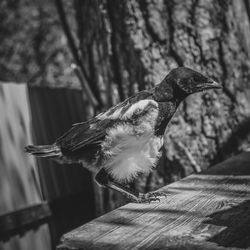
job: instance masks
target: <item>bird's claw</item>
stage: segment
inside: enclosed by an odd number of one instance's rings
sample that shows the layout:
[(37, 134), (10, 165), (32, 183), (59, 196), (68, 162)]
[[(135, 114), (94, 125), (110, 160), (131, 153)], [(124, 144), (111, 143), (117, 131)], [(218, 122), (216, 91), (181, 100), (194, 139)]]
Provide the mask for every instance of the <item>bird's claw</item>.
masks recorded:
[(166, 194), (162, 192), (152, 192), (144, 194), (140, 193), (138, 198), (136, 202), (141, 203), (147, 203), (156, 202), (160, 202), (161, 197), (162, 198), (165, 198), (166, 196)]
[(162, 192), (152, 192), (148, 193), (149, 195), (160, 198), (165, 198), (167, 196), (166, 193)]

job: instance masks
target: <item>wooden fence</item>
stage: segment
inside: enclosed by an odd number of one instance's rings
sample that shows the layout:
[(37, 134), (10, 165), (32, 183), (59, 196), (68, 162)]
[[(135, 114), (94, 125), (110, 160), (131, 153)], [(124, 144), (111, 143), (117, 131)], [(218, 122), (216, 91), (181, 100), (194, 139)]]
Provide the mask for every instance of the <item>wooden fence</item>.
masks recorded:
[(75, 90), (41, 88), (35, 87), (27, 89), (25, 85), (9, 84), (0, 85), (0, 109), (1, 113), (0, 132), (0, 238), (0, 248), (13, 249), (53, 249), (58, 242), (60, 236), (67, 231), (95, 217), (95, 204), (92, 177), (90, 173), (78, 165), (60, 165), (49, 160), (37, 160), (25, 154), (23, 149), (25, 145), (33, 143), (38, 144), (47, 144), (52, 143), (59, 136), (69, 129), (72, 123), (84, 120), (85, 114), (84, 104), (81, 92)]
[[(20, 85), (10, 83), (6, 84), (0, 84), (0, 161), (0, 215), (2, 215), (0, 219), (0, 244), (0, 249), (18, 249), (22, 250), (31, 249), (41, 250), (46, 249), (50, 249), (51, 243), (48, 225), (46, 224), (42, 225), (36, 224), (35, 230), (26, 231), (26, 227), (31, 225), (34, 221), (31, 216), (25, 219), (25, 213), (24, 209), (28, 207), (33, 208), (42, 202), (36, 170), (34, 158), (25, 155), (23, 149), (24, 145), (32, 143), (30, 123), (31, 119), (29, 110), (28, 97), (26, 85), (22, 84)], [(18, 215), (15, 211), (22, 211)], [(21, 233), (21, 236), (15, 233)]]

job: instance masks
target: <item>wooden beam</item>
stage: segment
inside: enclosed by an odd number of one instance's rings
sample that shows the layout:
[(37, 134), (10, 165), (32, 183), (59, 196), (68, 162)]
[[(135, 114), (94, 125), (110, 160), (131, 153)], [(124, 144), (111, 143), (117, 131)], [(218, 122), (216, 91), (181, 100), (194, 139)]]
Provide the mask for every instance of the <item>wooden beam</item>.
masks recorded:
[(37, 204), (20, 209), (0, 216), (0, 240), (5, 240), (12, 236), (16, 234), (21, 234), (27, 231), (27, 230), (35, 228), (47, 221), (51, 215), (51, 212), (49, 206), (47, 202), (43, 202), (38, 204)]
[(210, 169), (200, 174), (192, 175), (180, 181), (164, 187), (160, 190), (166, 193), (168, 196), (159, 203), (143, 204), (128, 204), (94, 220), (64, 235), (61, 239), (61, 244), (58, 249), (155, 249), (244, 249), (250, 247), (250, 153), (245, 153), (241, 154), (215, 166)]

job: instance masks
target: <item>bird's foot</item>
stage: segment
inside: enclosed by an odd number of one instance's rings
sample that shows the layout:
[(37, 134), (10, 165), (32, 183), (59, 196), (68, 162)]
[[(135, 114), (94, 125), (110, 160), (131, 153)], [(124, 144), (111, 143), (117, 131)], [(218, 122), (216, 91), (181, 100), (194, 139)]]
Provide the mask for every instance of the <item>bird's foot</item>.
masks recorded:
[(117, 191), (119, 192), (128, 198), (131, 202), (138, 203), (143, 203), (160, 202), (160, 198), (162, 198), (166, 197), (166, 194), (162, 192), (150, 192), (145, 194), (141, 193), (139, 193), (121, 185), (108, 178), (108, 175), (103, 168), (98, 173), (95, 178), (96, 180), (99, 184), (107, 187)]
[(162, 192), (150, 192), (145, 194), (139, 193), (139, 195), (135, 202), (140, 203), (147, 203), (156, 202), (160, 202), (161, 197), (162, 198), (165, 198), (166, 196), (166, 194)]

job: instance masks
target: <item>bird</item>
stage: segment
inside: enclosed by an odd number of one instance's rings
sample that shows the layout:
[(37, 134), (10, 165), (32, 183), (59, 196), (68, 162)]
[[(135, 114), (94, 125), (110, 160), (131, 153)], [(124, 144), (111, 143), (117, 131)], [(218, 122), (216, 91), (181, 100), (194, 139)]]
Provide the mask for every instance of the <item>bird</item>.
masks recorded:
[(127, 184), (135, 180), (140, 173), (148, 174), (155, 168), (161, 156), (164, 145), (164, 133), (168, 124), (175, 113), (179, 105), (185, 98), (194, 93), (205, 91), (211, 89), (218, 89), (222, 88), (221, 84), (199, 72), (186, 67), (177, 67), (169, 72), (161, 82), (150, 89), (141, 91), (135, 94), (109, 109), (86, 121), (74, 124), (69, 130), (60, 137), (51, 145), (29, 145), (25, 147), (25, 151), (37, 157), (41, 157), (50, 158), (62, 163), (80, 163), (87, 169), (95, 174), (95, 181), (101, 186), (115, 190), (126, 196), (131, 202), (140, 203), (148, 203), (159, 200), (167, 194), (159, 192), (140, 193), (127, 187)]

